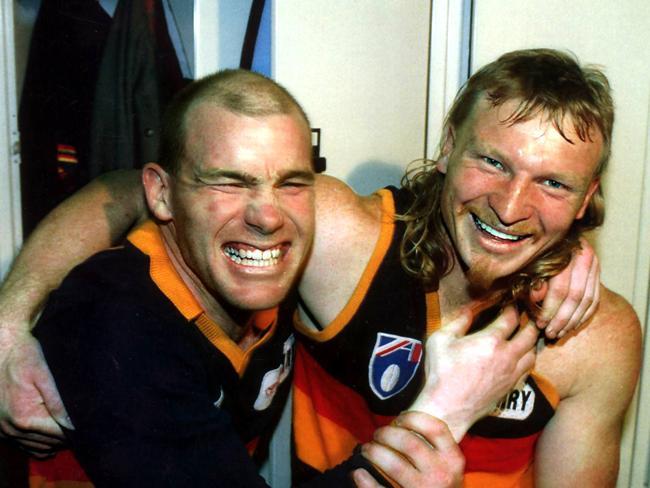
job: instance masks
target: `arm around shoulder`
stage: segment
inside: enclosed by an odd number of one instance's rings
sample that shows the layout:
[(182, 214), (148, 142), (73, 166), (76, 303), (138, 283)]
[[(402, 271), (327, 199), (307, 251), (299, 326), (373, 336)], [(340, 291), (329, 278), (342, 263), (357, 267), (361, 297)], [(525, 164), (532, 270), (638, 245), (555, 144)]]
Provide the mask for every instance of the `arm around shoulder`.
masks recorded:
[(61, 425), (71, 427), (54, 383), (42, 357), (40, 348), (29, 332), (50, 291), (57, 287), (70, 269), (96, 252), (116, 242), (146, 210), (138, 171), (121, 171), (108, 174), (96, 179), (56, 208), (39, 224), (24, 245), (0, 291), (0, 436), (12, 437), (34, 453), (44, 453), (62, 437)]
[(573, 332), (540, 354), (537, 365), (539, 370), (551, 378), (558, 387), (561, 399), (553, 418), (544, 430), (537, 446), (535, 457), (536, 486), (614, 486), (617, 478), (622, 427), (625, 414), (635, 391), (641, 364), (641, 332), (639, 320), (629, 303), (622, 297), (602, 287), (600, 306), (593, 318), (583, 328)]
[(50, 291), (57, 287), (70, 269), (93, 254), (116, 243), (134, 223), (147, 213), (140, 181), (140, 171), (115, 171), (97, 178), (59, 205), (41, 221), (24, 245), (0, 291), (0, 328), (18, 327), (22, 328), (32, 323)]

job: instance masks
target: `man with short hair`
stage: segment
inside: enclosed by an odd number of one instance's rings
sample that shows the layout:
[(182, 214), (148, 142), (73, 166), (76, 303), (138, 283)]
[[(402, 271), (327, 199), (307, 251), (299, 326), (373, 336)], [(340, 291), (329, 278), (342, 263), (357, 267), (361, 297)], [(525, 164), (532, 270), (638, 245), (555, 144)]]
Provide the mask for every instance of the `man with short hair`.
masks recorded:
[[(71, 272), (51, 298), (34, 330), (75, 428), (65, 433), (89, 479), (98, 486), (265, 486), (252, 458), (275, 424), (289, 389), (294, 343), (289, 316), (278, 308), (289, 292), (308, 253), (313, 235), (313, 174), (309, 124), (300, 107), (282, 87), (259, 75), (238, 71), (225, 71), (190, 84), (172, 103), (163, 122), (163, 159), (145, 165), (141, 175), (151, 219), (130, 232), (125, 246), (98, 254)], [(330, 473), (328, 479), (346, 479), (352, 468), (370, 466), (360, 458)]]

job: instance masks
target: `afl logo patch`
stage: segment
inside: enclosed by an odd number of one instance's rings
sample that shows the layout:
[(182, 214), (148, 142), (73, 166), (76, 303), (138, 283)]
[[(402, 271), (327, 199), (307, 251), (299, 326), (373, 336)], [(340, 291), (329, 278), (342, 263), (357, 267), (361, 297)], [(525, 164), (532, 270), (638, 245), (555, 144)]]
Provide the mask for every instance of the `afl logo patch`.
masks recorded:
[(415, 374), (422, 358), (422, 342), (415, 339), (379, 332), (369, 363), (369, 385), (376, 396), (383, 401), (397, 394), (407, 386)]

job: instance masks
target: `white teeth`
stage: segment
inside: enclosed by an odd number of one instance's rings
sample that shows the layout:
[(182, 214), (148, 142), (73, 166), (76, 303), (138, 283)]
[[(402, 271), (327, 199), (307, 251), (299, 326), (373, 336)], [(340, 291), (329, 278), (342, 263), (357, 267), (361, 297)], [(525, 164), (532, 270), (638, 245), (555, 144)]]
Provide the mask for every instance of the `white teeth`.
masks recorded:
[(236, 263), (246, 266), (259, 267), (265, 267), (277, 265), (281, 254), (280, 248), (268, 249), (263, 251), (259, 249), (252, 250), (236, 249), (229, 246), (224, 249), (226, 256)]
[(472, 216), (475, 223), (479, 228), (491, 235), (500, 239), (512, 241), (518, 241), (524, 238), (524, 236), (516, 236), (504, 233), (499, 231), (488, 225), (475, 216)]

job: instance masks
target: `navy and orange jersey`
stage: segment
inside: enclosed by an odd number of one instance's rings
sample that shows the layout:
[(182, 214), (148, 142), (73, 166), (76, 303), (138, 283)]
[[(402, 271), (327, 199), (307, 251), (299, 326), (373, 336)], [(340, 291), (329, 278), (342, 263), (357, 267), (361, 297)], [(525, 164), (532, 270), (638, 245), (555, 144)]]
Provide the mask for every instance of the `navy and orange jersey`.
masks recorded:
[(30, 486), (69, 487), (93, 486), (89, 479), (102, 486), (266, 486), (251, 455), (258, 454), (275, 424), (288, 394), (294, 354), (291, 312), (277, 309), (257, 314), (251, 328), (257, 332), (257, 342), (244, 352), (209, 318), (170, 263), (157, 226), (150, 221), (134, 231), (123, 248), (102, 252), (74, 270), (53, 294), (35, 330), (75, 429), (66, 433), (78, 462), (69, 452), (60, 454), (50, 461), (32, 463)]
[[(384, 216), (377, 245), (353, 295), (339, 315), (320, 332), (306, 327), (296, 315), (294, 321), (298, 337), (294, 382), (294, 438), (295, 444), (294, 477), (300, 480), (330, 468), (345, 459), (358, 444), (370, 440), (375, 429), (388, 423), (411, 404), (421, 387), (423, 376), (423, 345), (427, 336), (441, 326), (437, 293), (427, 293), (419, 281), (407, 274), (401, 266), (399, 251), (404, 223), (394, 220), (395, 212), (403, 213), (408, 202), (403, 193), (392, 188), (380, 191)], [(516, 479), (529, 477), (535, 441), (554, 412), (558, 397), (551, 385), (533, 372), (522, 388), (513, 390), (502, 403), (500, 410), (480, 421), (472, 428), (461, 444), (466, 460), (465, 486), (518, 486)]]

